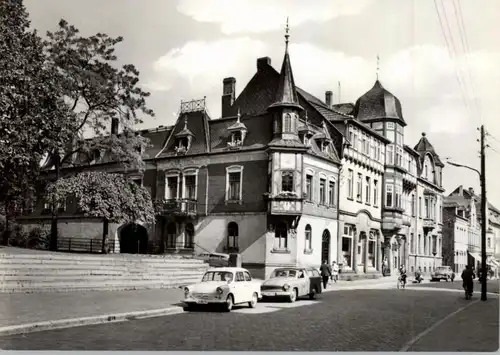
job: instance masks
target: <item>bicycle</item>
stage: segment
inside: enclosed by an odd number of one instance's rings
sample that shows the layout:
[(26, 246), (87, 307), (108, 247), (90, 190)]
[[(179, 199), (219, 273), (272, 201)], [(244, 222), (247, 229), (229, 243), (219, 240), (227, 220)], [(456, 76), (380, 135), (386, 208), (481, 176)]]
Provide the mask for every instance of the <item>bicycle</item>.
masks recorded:
[(397, 282), (397, 289), (405, 289), (405, 286), (406, 282), (405, 277), (399, 276)]

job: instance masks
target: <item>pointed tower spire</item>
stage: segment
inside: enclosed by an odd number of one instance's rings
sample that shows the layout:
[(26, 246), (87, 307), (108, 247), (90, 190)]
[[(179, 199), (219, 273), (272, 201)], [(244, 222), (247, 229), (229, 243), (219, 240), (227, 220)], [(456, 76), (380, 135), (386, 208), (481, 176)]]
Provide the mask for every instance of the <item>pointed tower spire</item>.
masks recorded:
[(285, 52), (278, 85), (275, 98), (275, 102), (268, 108), (278, 108), (289, 107), (297, 109), (300, 111), (304, 110), (299, 103), (298, 97), (295, 86), (292, 69), (290, 61), (290, 57), (288, 52), (289, 34), (288, 17), (285, 32)]
[(380, 64), (380, 58), (378, 54), (377, 55), (377, 62), (376, 75), (376, 79), (378, 82), (379, 78)]

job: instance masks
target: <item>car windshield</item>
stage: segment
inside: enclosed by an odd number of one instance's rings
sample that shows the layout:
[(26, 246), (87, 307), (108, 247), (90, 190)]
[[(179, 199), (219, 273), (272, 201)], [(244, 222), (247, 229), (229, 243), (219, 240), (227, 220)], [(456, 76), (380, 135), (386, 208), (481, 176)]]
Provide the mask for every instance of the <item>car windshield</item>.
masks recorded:
[(232, 281), (233, 279), (233, 274), (232, 272), (224, 271), (208, 271), (210, 272), (206, 272), (202, 279), (202, 282), (215, 281)]
[(271, 278), (277, 278), (288, 277), (293, 278), (297, 277), (298, 272), (297, 270), (283, 269), (276, 269), (271, 276)]
[(439, 267), (438, 266), (437, 271), (446, 271), (449, 269), (445, 267)]

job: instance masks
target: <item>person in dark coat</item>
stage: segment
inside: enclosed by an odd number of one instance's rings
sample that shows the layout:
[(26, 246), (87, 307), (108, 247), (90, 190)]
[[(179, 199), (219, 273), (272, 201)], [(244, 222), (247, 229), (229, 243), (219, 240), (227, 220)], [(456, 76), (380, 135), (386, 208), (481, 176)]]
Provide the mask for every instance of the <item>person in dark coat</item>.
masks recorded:
[(326, 260), (324, 260), (322, 266), (321, 264), (320, 270), (323, 282), (323, 288), (326, 289), (328, 281), (332, 275), (332, 269), (331, 267)]
[(466, 265), (466, 269), (464, 270), (463, 271), (461, 277), (463, 281), (463, 287), (466, 293), (466, 299), (470, 299), (472, 295), (473, 291), (473, 284), (474, 274), (470, 266), (471, 265)]

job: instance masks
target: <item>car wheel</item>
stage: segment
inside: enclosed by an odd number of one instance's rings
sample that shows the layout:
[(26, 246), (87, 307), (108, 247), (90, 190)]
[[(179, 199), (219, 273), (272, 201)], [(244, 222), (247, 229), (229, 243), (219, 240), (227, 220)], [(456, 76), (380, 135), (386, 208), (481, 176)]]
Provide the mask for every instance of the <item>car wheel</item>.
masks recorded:
[(316, 288), (313, 288), (312, 292), (309, 294), (309, 298), (312, 300), (316, 298), (317, 291)]
[(293, 303), (294, 302), (297, 300), (298, 296), (298, 291), (295, 287), (292, 291), (292, 292), (289, 297), (289, 302)]
[(248, 303), (250, 308), (255, 308), (258, 301), (258, 295), (257, 293), (253, 293), (252, 298), (252, 300)]
[(234, 300), (232, 295), (228, 295), (227, 300), (226, 298), (225, 309), (226, 312), (230, 312), (232, 309), (234, 304)]
[(195, 309), (194, 305), (192, 304), (188, 304), (182, 309), (185, 311), (194, 311)]

